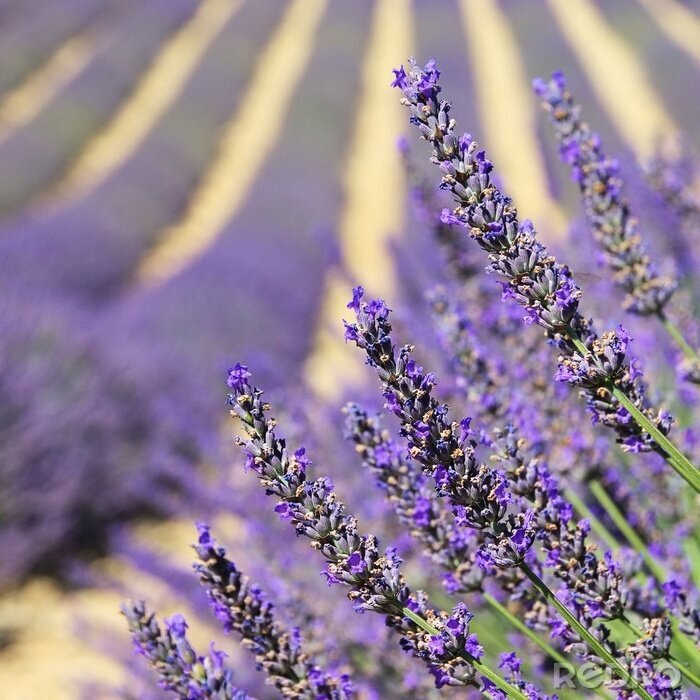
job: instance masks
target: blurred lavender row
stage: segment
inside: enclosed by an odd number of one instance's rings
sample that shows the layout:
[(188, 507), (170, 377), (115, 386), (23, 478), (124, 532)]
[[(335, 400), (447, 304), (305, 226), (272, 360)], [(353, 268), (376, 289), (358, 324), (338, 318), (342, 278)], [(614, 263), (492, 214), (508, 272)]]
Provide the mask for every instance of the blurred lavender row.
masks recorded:
[[(276, 167), (264, 176), (268, 190), (277, 192), (278, 209), (260, 208), (253, 199), (225, 229), (214, 247), (181, 276), (153, 290), (131, 289), (134, 267), (162, 229), (181, 214), (189, 193), (214, 155), (218, 131), (237, 105), (255, 64), (256, 52), (279, 20), (282, 1), (258, 11), (248, 3), (210, 50), (182, 97), (131, 162), (85, 199), (37, 218), (31, 209), (6, 221), (0, 243), (3, 272), (4, 338), (6, 413), (2, 442), (8, 478), (3, 478), (3, 510), (3, 542), (18, 555), (3, 559), (3, 582), (21, 579), (29, 570), (54, 571), (64, 555), (83, 549), (96, 552), (104, 543), (104, 527), (129, 515), (163, 514), (183, 507), (199, 477), (192, 475), (202, 462), (215, 463), (218, 452), (217, 413), (224, 395), (216, 389), (218, 372), (231, 348), (251, 354), (275, 328), (277, 355), (261, 360), (262, 369), (280, 379), (288, 369), (295, 375), (308, 347), (301, 338), (312, 329), (323, 268), (331, 248), (328, 236), (340, 200), (339, 176), (328, 178), (325, 166), (339, 158), (352, 113), (334, 92), (329, 63), (345, 73), (352, 69), (352, 51), (367, 19), (347, 9), (335, 8), (330, 12), (310, 70), (288, 116), (288, 134), (276, 156)], [(307, 118), (309, 108), (337, 114), (335, 130), (325, 133), (327, 147), (316, 167), (310, 162), (301, 179), (296, 164), (315, 136)], [(239, 297), (233, 277), (245, 275), (257, 285), (254, 297)], [(34, 345), (41, 346), (33, 363), (18, 376), (16, 366)], [(317, 191), (319, 204), (297, 205), (304, 191)], [(128, 468), (139, 474), (143, 484), (128, 476)], [(29, 266), (22, 261), (42, 259), (41, 265)], [(67, 368), (59, 378), (54, 365)], [(305, 328), (290, 319), (305, 318)], [(260, 259), (269, 261), (265, 269), (259, 270)], [(249, 250), (241, 259), (242, 241)], [(37, 494), (37, 483), (47, 486)]]

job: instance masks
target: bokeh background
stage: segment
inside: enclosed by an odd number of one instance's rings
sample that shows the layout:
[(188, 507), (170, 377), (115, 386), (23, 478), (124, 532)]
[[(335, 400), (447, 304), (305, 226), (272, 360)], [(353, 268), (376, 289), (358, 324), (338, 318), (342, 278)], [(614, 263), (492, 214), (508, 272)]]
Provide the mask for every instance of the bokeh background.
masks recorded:
[[(405, 115), (389, 85), (392, 69), (410, 56), (438, 59), (457, 119), (485, 146), (523, 216), (534, 219), (547, 242), (562, 242), (579, 210), (529, 85), (532, 78), (561, 68), (609, 150), (631, 164), (646, 161), (659, 145), (680, 135), (697, 144), (700, 131), (700, 1), (662, 0), (0, 0), (0, 696), (12, 700), (98, 697), (90, 683), (116, 687), (125, 682), (129, 640), (117, 610), (120, 598), (137, 592), (166, 612), (186, 606), (176, 593), (190, 585), (185, 576), (195, 516), (217, 522), (251, 567), (272, 534), (250, 532), (257, 507), (232, 476), (231, 427), (226, 423), (224, 371), (233, 361), (247, 361), (259, 384), (332, 403), (364, 381), (361, 359), (344, 348), (340, 319), (351, 287), (356, 281), (391, 300), (398, 286), (395, 251), (412, 227), (397, 140), (407, 129)], [(205, 611), (194, 611), (205, 640), (211, 627)]]

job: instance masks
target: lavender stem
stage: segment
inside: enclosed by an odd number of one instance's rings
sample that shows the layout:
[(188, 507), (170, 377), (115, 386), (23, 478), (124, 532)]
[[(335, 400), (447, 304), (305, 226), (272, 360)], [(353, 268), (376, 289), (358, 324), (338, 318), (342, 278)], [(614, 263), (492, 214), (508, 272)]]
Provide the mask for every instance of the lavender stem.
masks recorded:
[[(630, 414), (637, 424), (651, 436), (658, 445), (663, 455), (672, 468), (698, 493), (700, 493), (700, 471), (637, 407), (624, 392), (611, 382), (608, 382), (608, 389), (619, 402)], [(584, 357), (590, 352), (573, 329), (569, 326), (566, 333), (578, 352)]]
[(564, 489), (564, 495), (578, 513), (584, 517), (590, 522), (592, 530), (598, 535), (608, 548), (615, 552), (619, 547), (619, 543), (595, 514), (591, 510), (582, 498), (573, 489)]
[[(598, 502), (605, 510), (615, 525), (635, 551), (641, 555), (650, 571), (659, 582), (663, 583), (666, 578), (666, 574), (657, 561), (653, 558), (646, 545), (638, 534), (629, 524), (601, 483), (595, 479), (588, 483), (589, 489)], [(618, 542), (612, 545), (608, 544), (613, 549), (618, 548)]]
[(692, 360), (696, 360), (700, 359), (700, 356), (696, 350), (694, 350), (686, 340), (676, 325), (662, 312), (657, 315), (660, 321), (668, 333), (687, 357)]
[(482, 596), (486, 603), (490, 606), (519, 632), (528, 638), (555, 661), (563, 665), (567, 665), (570, 663), (568, 659), (545, 641), (530, 628), (514, 615), (490, 593), (484, 592)]
[(563, 618), (598, 656), (606, 662), (618, 677), (630, 685), (643, 700), (654, 700), (651, 696), (617, 659), (589, 632), (559, 599), (556, 595), (526, 563), (522, 562), (519, 567), (539, 592), (559, 613)]

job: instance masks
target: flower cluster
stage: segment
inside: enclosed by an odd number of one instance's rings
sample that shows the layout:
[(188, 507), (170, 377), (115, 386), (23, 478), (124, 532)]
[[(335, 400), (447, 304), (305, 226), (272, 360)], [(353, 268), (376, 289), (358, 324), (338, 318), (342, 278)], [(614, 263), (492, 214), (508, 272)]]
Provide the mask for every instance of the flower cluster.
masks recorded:
[(560, 355), (558, 369), (554, 377), (557, 381), (582, 388), (594, 422), (610, 427), (618, 433), (618, 440), (627, 451), (634, 452), (648, 451), (654, 447), (654, 442), (647, 433), (641, 432), (626, 407), (622, 406), (611, 393), (611, 386), (621, 387), (625, 394), (634, 396), (634, 403), (638, 409), (642, 409), (664, 435), (668, 435), (674, 420), (668, 411), (661, 409), (654, 411), (645, 400), (646, 386), (641, 380), (641, 372), (636, 359), (626, 360), (627, 349), (630, 339), (628, 331), (620, 325), (616, 332), (610, 331), (604, 333), (599, 337), (592, 331), (590, 324), (582, 324), (581, 328), (588, 334), (582, 335), (587, 352), (575, 350), (568, 354)]
[(684, 355), (678, 364), (680, 377), (695, 384), (700, 384), (700, 358), (693, 348), (698, 346), (700, 328), (691, 310), (696, 307), (699, 293), (695, 272), (699, 263), (697, 250), (693, 242), (700, 220), (700, 198), (697, 185), (700, 173), (700, 162), (691, 144), (681, 139), (673, 153), (666, 152), (668, 148), (660, 148), (646, 165), (647, 182), (658, 195), (655, 205), (662, 212), (664, 228), (664, 241), (672, 256), (676, 267), (683, 276), (683, 290), (675, 294), (673, 311), (679, 327), (683, 329), (683, 337), (692, 340), (692, 346), (681, 346)]
[[(275, 509), (279, 516), (292, 522), (298, 535), (311, 539), (313, 548), (319, 551), (327, 561), (326, 576), (329, 584), (344, 584), (350, 588), (348, 595), (358, 612), (372, 611), (385, 616), (387, 625), (400, 634), (402, 648), (427, 661), (439, 685), (470, 685), (478, 682), (475, 667), (482, 650), (468, 629), (468, 619), (460, 606), (452, 615), (430, 608), (427, 596), (421, 592), (411, 593), (400, 570), (401, 561), (393, 548), (381, 554), (376, 536), (359, 534), (356, 518), (347, 513), (327, 477), (307, 481), (306, 471), (310, 463), (302, 447), (290, 455), (284, 440), (275, 436), (275, 420), (266, 416), (270, 406), (262, 400), (262, 392), (248, 383), (250, 375), (246, 366), (237, 363), (229, 372), (228, 385), (232, 391), (229, 398), (232, 414), (239, 418), (248, 435), (248, 439), (238, 439), (245, 452), (247, 468), (256, 472), (267, 493), (280, 499)], [(427, 632), (425, 626), (418, 626), (408, 612), (423, 619), (434, 632)]]
[(538, 78), (533, 85), (552, 124), (559, 142), (561, 160), (571, 167), (572, 178), (579, 186), (586, 215), (593, 229), (595, 236), (603, 251), (603, 262), (613, 271), (613, 280), (626, 291), (625, 307), (632, 312), (642, 314), (660, 314), (678, 286), (673, 279), (659, 275), (642, 243), (637, 221), (631, 214), (629, 204), (623, 196), (618, 161), (608, 158), (603, 151), (600, 136), (592, 131), (580, 116), (581, 110), (566, 87), (565, 75), (556, 71), (548, 82)]
[(234, 686), (231, 671), (226, 669), (224, 663), (225, 654), (212, 648), (207, 656), (198, 655), (187, 640), (185, 619), (177, 614), (165, 622), (165, 630), (161, 629), (153, 614), (148, 613), (143, 602), (130, 601), (122, 605), (122, 612), (128, 623), (135, 651), (146, 658), (150, 667), (156, 672), (159, 678), (158, 685), (165, 690), (175, 693), (181, 698), (188, 700), (248, 700), (248, 694)]
[[(532, 222), (521, 222), (509, 198), (499, 189), (492, 165), (470, 135), (457, 136), (449, 102), (440, 100), (439, 72), (433, 60), (421, 69), (412, 61), (409, 69), (396, 69), (394, 82), (442, 173), (442, 191), (456, 200), (455, 209), (440, 211), (440, 195), (418, 175), (405, 140), (400, 143), (417, 219), (447, 257), (444, 278), (424, 245), (414, 261), (409, 250), (396, 251), (400, 263), (420, 273), (402, 276), (396, 304), (411, 303), (410, 314), (399, 311), (402, 332), (419, 338), (419, 349), (398, 343), (387, 304), (354, 287), (344, 339), (360, 348), (380, 383), (384, 412), (368, 411), (364, 389), (345, 409), (345, 442), (341, 438), (335, 410), (326, 412), (298, 385), (287, 399), (290, 440), (282, 439), (272, 409), (243, 363), (228, 370), (229, 404), (247, 471), (256, 475), (249, 489), (241, 472), (235, 490), (248, 503), (237, 515), (256, 580), (264, 580), (276, 603), (246, 577), (204, 526), (199, 524), (195, 569), (218, 622), (254, 657), (250, 665), (283, 698), (330, 700), (459, 697), (466, 692), (496, 700), (547, 700), (553, 663), (582, 670), (594, 666), (603, 684), (593, 693), (628, 700), (689, 700), (688, 687), (699, 686), (700, 622), (697, 604), (697, 516), (676, 475), (659, 464), (657, 452), (698, 489), (690, 461), (668, 438), (672, 417), (651, 405), (638, 361), (630, 357), (631, 334), (623, 327), (600, 333), (579, 309), (582, 294), (571, 273), (538, 240)], [(645, 331), (646, 316), (655, 314), (666, 325), (666, 312), (680, 303), (673, 284), (654, 272), (623, 197), (616, 165), (604, 157), (598, 139), (587, 131), (558, 74), (551, 83), (537, 83), (562, 137), (562, 155), (572, 164), (606, 260), (627, 292), (636, 341), (656, 356), (646, 366), (649, 378), (662, 378), (657, 356), (668, 357), (665, 347)], [(186, 640), (184, 619), (175, 616), (162, 631), (140, 603), (124, 606), (137, 647), (159, 674), (162, 689), (181, 697), (245, 697), (235, 688), (219, 651), (200, 658)], [(320, 574), (297, 549), (309, 543), (325, 563)], [(341, 587), (358, 613), (377, 613), (345, 617), (336, 601)], [(236, 674), (237, 685), (267, 698), (255, 678)], [(328, 470), (316, 476), (307, 450), (291, 443), (308, 445)], [(501, 289), (478, 274), (481, 251)], [(257, 515), (265, 508), (263, 493), (272, 498), (269, 530)], [(681, 423), (692, 420), (697, 400), (678, 410)], [(688, 429), (682, 448), (697, 453), (697, 435)], [(586, 407), (568, 389), (572, 385), (584, 395), (594, 421), (584, 421)], [(548, 366), (551, 346), (560, 354), (555, 376)], [(287, 523), (298, 537), (292, 542), (275, 530)], [(383, 499), (367, 493), (366, 482), (374, 480)], [(384, 550), (374, 533), (387, 532), (390, 546)], [(338, 494), (358, 495), (355, 509)], [(429, 365), (445, 369), (439, 384)], [(614, 449), (611, 433), (629, 454)], [(589, 697), (578, 685), (570, 696)], [(437, 288), (426, 272), (438, 274)]]
[(350, 678), (346, 676), (336, 679), (316, 666), (305, 652), (299, 628), (287, 632), (275, 618), (272, 604), (267, 600), (259, 587), (249, 583), (233, 562), (227, 558), (225, 550), (214, 541), (207, 526), (200, 523), (198, 543), (194, 546), (200, 561), (194, 566), (206, 590), (217, 619), (223, 623), (225, 632), (235, 632), (242, 637), (242, 645), (250, 650), (255, 656), (257, 667), (265, 672), (268, 679), (280, 692), (283, 697), (295, 700), (351, 700), (355, 695)]
[[(411, 357), (411, 346), (404, 346), (397, 350), (392, 340), (388, 309), (382, 301), (363, 301), (363, 289), (357, 287), (348, 306), (355, 311), (356, 323), (345, 323), (347, 337), (365, 351), (367, 363), (375, 369), (381, 381), (386, 407), (400, 419), (402, 436), (406, 439), (409, 453), (435, 481), (438, 495), (446, 497), (452, 505), (458, 527), (472, 528), (481, 535), (476, 561), (488, 573), (501, 568), (520, 567), (529, 578), (528, 567), (539, 566), (531, 548), (538, 539), (546, 555), (544, 567), (563, 583), (571, 608), (580, 622), (596, 633), (598, 642), (613, 657), (619, 656), (619, 650), (610, 639), (608, 630), (596, 621), (623, 619), (628, 608), (630, 582), (626, 582), (622, 569), (609, 551), (601, 558), (587, 541), (590, 527), (586, 521), (574, 522), (572, 506), (560, 495), (556, 481), (542, 461), (532, 454), (527, 442), (519, 438), (513, 425), (495, 430), (493, 437), (487, 439), (499, 470), (477, 462), (475, 458), (476, 442), (471, 438), (471, 418), (451, 423), (447, 406), (434, 399), (435, 377), (418, 366)], [(603, 664), (570, 626), (553, 618), (551, 622), (579, 654)], [(624, 652), (637, 659), (639, 649), (631, 647)]]

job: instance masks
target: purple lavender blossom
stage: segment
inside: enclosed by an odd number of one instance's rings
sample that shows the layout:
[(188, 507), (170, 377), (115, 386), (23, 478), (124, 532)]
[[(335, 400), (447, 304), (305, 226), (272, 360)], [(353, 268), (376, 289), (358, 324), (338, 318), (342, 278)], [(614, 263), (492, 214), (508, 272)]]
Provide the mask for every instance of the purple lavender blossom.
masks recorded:
[[(631, 213), (629, 204), (622, 194), (623, 181), (619, 175), (619, 164), (605, 155), (599, 135), (592, 131), (580, 117), (581, 110), (566, 87), (566, 80), (562, 72), (556, 72), (549, 81), (535, 80), (534, 87), (554, 127), (560, 146), (560, 155), (563, 161), (571, 166), (573, 179), (579, 186), (584, 209), (596, 239), (603, 251), (602, 260), (613, 272), (613, 281), (626, 291), (625, 308), (636, 314), (657, 316), (685, 355), (679, 369), (681, 377), (695, 383), (700, 383), (700, 358), (667, 316), (666, 307), (679, 286), (676, 279), (658, 273), (643, 243), (637, 220)], [(682, 218), (692, 218), (691, 198), (678, 187), (670, 184), (673, 193), (668, 194), (668, 186), (661, 176), (654, 180), (666, 193), (671, 205), (679, 209)]]
[(700, 647), (700, 605), (693, 601), (689, 592), (693, 587), (687, 582), (680, 582), (674, 579), (669, 579), (662, 587), (666, 607), (679, 621), (680, 630), (694, 640), (695, 644)]
[(268, 682), (273, 684), (285, 698), (300, 700), (351, 700), (355, 694), (350, 678), (344, 674), (338, 680), (318, 667), (305, 650), (299, 629), (286, 630), (275, 618), (273, 606), (266, 598), (259, 587), (249, 582), (226, 556), (225, 550), (216, 543), (210, 534), (208, 526), (200, 524), (198, 541), (195, 547), (199, 560), (195, 566), (217, 618), (222, 623), (226, 632), (234, 632), (241, 637), (241, 644), (255, 655), (257, 667), (268, 675)]
[(689, 353), (687, 348), (678, 365), (679, 374), (682, 379), (696, 384), (700, 384), (700, 360), (692, 349), (700, 344), (700, 329), (694, 311), (697, 305), (699, 291), (695, 272), (700, 264), (695, 238), (700, 222), (700, 199), (696, 184), (699, 180), (700, 164), (696, 149), (682, 138), (677, 145), (677, 153), (671, 156), (660, 149), (646, 165), (647, 182), (658, 195), (657, 201), (653, 203), (655, 210), (660, 208), (663, 216), (663, 241), (673, 254), (676, 267), (683, 273), (683, 289), (675, 294), (672, 312), (677, 326), (683, 330), (683, 336), (690, 341)]
[(154, 615), (148, 613), (143, 603), (130, 601), (122, 605), (122, 612), (128, 622), (135, 651), (144, 657), (159, 677), (158, 686), (184, 700), (246, 700), (250, 697), (243, 691), (233, 686), (233, 673), (226, 669), (224, 662), (225, 654), (212, 648), (207, 656), (199, 656), (186, 638), (187, 623), (182, 615), (176, 615), (166, 621), (164, 631), (160, 627)]
[(600, 136), (591, 130), (580, 116), (581, 110), (566, 87), (566, 80), (563, 73), (555, 72), (549, 81), (535, 79), (533, 87), (549, 117), (560, 145), (560, 159), (571, 167), (572, 178), (579, 186), (584, 209), (597, 241), (604, 251), (603, 261), (613, 271), (613, 280), (626, 291), (625, 307), (632, 312), (645, 315), (661, 314), (677, 287), (677, 281), (659, 275), (642, 243), (637, 220), (632, 216), (629, 204), (622, 194), (622, 181), (619, 175), (619, 163), (607, 157), (603, 151)]

